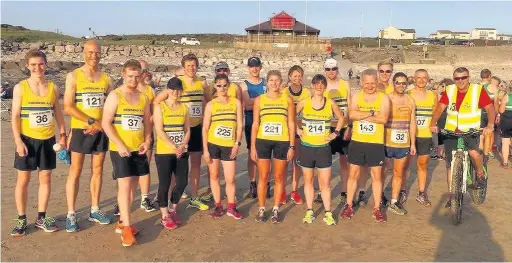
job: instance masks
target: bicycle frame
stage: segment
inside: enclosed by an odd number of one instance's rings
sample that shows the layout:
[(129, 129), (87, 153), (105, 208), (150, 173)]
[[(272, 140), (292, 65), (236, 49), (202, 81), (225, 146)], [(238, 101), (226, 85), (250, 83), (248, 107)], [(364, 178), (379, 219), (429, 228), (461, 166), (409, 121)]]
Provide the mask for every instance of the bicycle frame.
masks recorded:
[[(468, 152), (466, 146), (462, 137), (458, 137), (460, 138), (457, 138), (457, 145), (456, 149), (452, 151), (452, 157), (450, 169), (450, 181), (453, 180), (452, 175), (453, 175), (454, 163), (456, 158), (456, 154), (459, 152), (463, 152), (463, 170), (462, 187), (461, 185), (462, 192), (464, 195), (467, 191), (467, 187), (468, 183), (469, 180), (469, 184), (472, 184), (472, 179), (469, 172), (470, 170), (471, 160)], [(453, 189), (451, 189), (451, 183), (450, 185), (450, 192), (453, 192)]]

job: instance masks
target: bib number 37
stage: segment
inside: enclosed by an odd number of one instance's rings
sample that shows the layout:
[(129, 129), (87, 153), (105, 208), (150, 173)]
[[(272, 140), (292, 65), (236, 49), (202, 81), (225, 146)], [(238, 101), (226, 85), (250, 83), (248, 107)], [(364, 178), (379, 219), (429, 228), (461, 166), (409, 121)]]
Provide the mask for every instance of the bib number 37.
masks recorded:
[(122, 118), (121, 122), (122, 126), (122, 129), (128, 131), (138, 131), (141, 129), (143, 120), (142, 116), (130, 115), (123, 115)]

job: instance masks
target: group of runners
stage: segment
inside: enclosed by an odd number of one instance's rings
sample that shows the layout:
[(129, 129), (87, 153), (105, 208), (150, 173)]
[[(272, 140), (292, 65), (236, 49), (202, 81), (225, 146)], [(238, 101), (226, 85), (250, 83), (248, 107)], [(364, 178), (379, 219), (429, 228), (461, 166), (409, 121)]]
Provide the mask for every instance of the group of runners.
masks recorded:
[[(87, 41), (84, 46), (85, 65), (67, 74), (63, 110), (58, 102), (58, 87), (45, 77), (46, 55), (38, 50), (28, 51), (25, 61), (31, 76), (14, 87), (12, 126), (16, 149), (14, 166), (18, 173), (15, 195), (18, 216), (12, 235), (23, 236), (27, 227), (26, 207), (28, 186), (31, 171), (39, 171), (38, 214), (34, 225), (46, 232), (58, 231), (55, 220), (46, 214), (51, 186), (51, 173), (56, 167), (56, 155), (53, 149), (56, 142), (71, 152), (71, 162), (66, 187), (68, 212), (65, 227), (67, 232), (79, 231), (75, 206), (85, 155), (91, 155), (91, 207), (88, 220), (108, 225), (114, 221), (99, 206), (105, 152), (110, 152), (114, 178), (117, 182), (117, 204), (115, 214), (120, 216), (114, 231), (121, 234), (122, 246), (134, 245), (138, 231), (133, 225), (130, 209), (138, 185), (141, 193), (141, 208), (148, 212), (160, 209), (162, 226), (171, 230), (182, 224), (176, 208), (187, 186), (189, 190), (188, 207), (209, 211), (208, 200), (215, 200), (210, 216), (217, 218), (225, 215), (238, 219), (245, 217), (237, 209), (235, 178), (236, 159), (244, 136), (249, 153), (247, 168), (250, 181), (248, 197), (258, 199), (257, 222), (281, 223), (280, 206), (286, 203), (288, 196), (285, 190), (288, 164), (292, 165), (292, 191), (289, 197), (296, 205), (304, 202), (297, 188), (301, 173), (304, 180), (304, 193), (307, 210), (302, 222), (314, 222), (315, 174), (318, 179), (317, 199), (321, 200), (325, 210), (323, 220), (328, 226), (337, 224), (331, 205), (331, 171), (333, 155), (339, 154), (342, 211), (339, 217), (349, 219), (354, 215), (354, 206), (367, 204), (366, 181), (371, 175), (374, 204), (372, 215), (378, 223), (387, 221), (386, 209), (400, 215), (408, 213), (404, 207), (408, 196), (406, 182), (411, 156), (416, 155), (418, 183), (417, 201), (424, 206), (431, 206), (427, 193), (427, 173), (433, 138), (439, 127), (453, 131), (481, 128), (481, 112), (484, 108), (488, 116), (484, 131), (485, 136), (493, 132), (496, 113), (491, 100), (482, 85), (470, 82), (468, 69), (458, 67), (453, 74), (454, 84), (448, 85), (439, 98), (426, 88), (429, 78), (427, 70), (419, 69), (414, 74), (414, 88), (407, 90), (408, 76), (402, 72), (394, 73), (392, 62), (379, 63), (377, 69), (367, 69), (360, 74), (361, 91), (353, 91), (348, 82), (340, 78), (337, 60), (328, 57), (324, 64), (325, 73), (314, 75), (309, 88), (303, 83), (304, 71), (298, 64), (290, 68), (286, 80), (278, 70), (269, 70), (265, 78), (261, 76), (262, 62), (257, 56), (247, 59), (248, 77), (238, 85), (229, 79), (230, 70), (227, 62), (218, 62), (215, 67), (216, 76), (210, 86), (196, 74), (199, 62), (195, 55), (187, 54), (182, 59), (182, 71), (167, 82), (166, 87), (157, 95), (151, 87), (152, 76), (144, 61), (130, 60), (123, 64), (122, 79), (116, 88), (108, 75), (100, 70), (101, 47), (94, 41)], [(482, 157), (478, 149), (478, 137), (469, 143), (470, 152), (478, 171), (477, 187), (486, 187)], [(159, 184), (156, 203), (149, 199), (150, 174), (149, 165), (154, 147)], [(199, 197), (198, 192), (202, 159), (208, 165), (209, 194)], [(503, 118), (512, 118), (512, 99), (510, 93), (499, 101), (498, 110)], [(387, 168), (393, 171), (391, 201), (387, 201), (382, 191)], [(221, 164), (225, 182), (227, 210), (222, 203), (220, 177)], [(273, 177), (273, 205), (268, 216), (265, 200), (270, 197), (270, 177)], [(71, 117), (71, 131), (67, 132), (64, 122), (63, 111)], [(445, 152), (450, 152), (455, 146), (453, 140), (444, 139)], [(512, 129), (502, 132), (502, 138), (511, 138)], [(446, 166), (450, 166), (451, 155), (446, 153)], [(59, 133), (58, 142), (55, 137), (55, 125)]]

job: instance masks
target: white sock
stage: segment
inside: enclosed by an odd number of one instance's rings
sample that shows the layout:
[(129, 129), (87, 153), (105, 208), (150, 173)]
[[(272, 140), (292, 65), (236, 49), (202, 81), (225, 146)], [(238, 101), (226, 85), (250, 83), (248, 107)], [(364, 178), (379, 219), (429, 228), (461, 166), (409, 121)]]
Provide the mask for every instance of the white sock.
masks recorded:
[(72, 215), (75, 215), (75, 211), (68, 211), (67, 217), (68, 215), (68, 217)]
[(397, 201), (397, 199), (391, 199), (391, 204), (395, 204)]
[(279, 207), (278, 206), (274, 206), (273, 208), (273, 212), (274, 210), (278, 210), (279, 212)]
[(99, 211), (99, 207), (97, 206), (95, 207), (91, 206), (91, 213), (93, 213)]
[(149, 195), (147, 194), (141, 194), (141, 200), (143, 200), (149, 197)]

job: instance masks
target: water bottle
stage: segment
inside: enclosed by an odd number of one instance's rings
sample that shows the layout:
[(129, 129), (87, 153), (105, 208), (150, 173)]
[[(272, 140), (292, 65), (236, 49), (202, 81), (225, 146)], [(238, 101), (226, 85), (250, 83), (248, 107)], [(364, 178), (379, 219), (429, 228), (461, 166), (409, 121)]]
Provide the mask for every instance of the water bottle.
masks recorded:
[(70, 165), (71, 161), (69, 152), (65, 149), (63, 149), (61, 145), (57, 143), (58, 144), (54, 144), (53, 148), (54, 150), (57, 154), (57, 158), (67, 164)]

